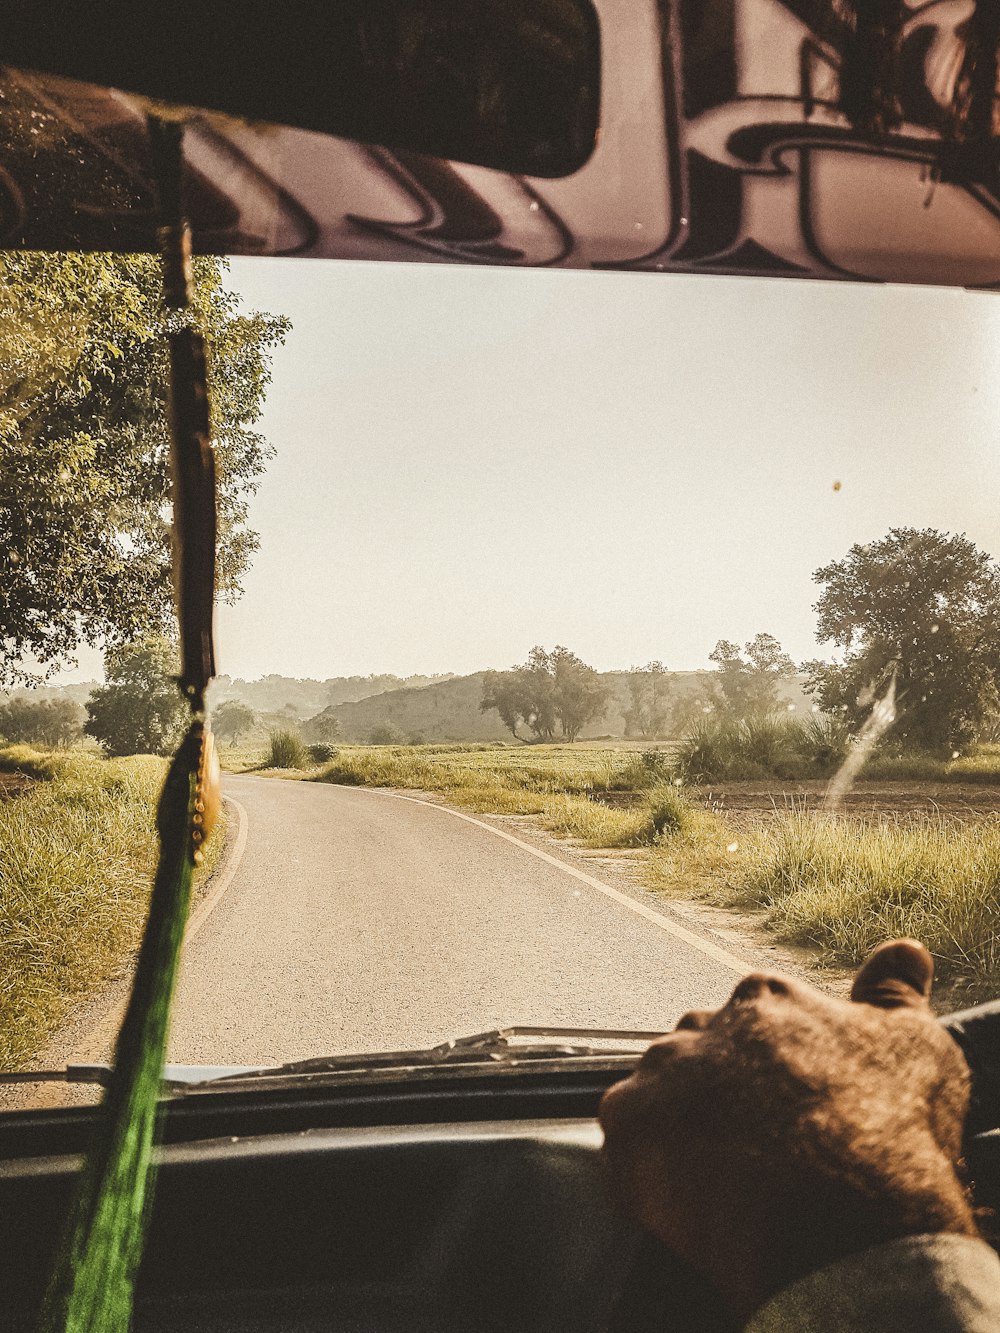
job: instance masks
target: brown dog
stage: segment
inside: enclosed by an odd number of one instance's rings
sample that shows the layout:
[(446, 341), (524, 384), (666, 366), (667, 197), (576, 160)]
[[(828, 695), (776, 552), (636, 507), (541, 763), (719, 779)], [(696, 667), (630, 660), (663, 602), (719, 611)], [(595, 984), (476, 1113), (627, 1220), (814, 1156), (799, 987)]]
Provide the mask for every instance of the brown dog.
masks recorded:
[(899, 1237), (946, 1232), (975, 1237), (978, 1233), (958, 1168), (969, 1087), (968, 1067), (953, 1040), (933, 1019), (928, 1004), (934, 966), (924, 946), (905, 940), (883, 945), (857, 974), (850, 1004), (778, 975), (756, 974), (741, 981), (722, 1010), (685, 1015), (674, 1032), (651, 1045), (633, 1076), (609, 1090), (600, 1106), (612, 1179), (629, 1211), (666, 1246), (713, 1282), (739, 1319), (745, 1319), (772, 1295), (796, 1279), (845, 1256)]

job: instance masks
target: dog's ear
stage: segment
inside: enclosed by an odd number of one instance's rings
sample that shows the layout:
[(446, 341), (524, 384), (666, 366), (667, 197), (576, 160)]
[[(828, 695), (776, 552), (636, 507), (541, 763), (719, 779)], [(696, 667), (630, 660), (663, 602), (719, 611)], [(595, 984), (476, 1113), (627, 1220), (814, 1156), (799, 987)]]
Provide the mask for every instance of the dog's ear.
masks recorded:
[(879, 946), (860, 969), (854, 981), (851, 993), (852, 1001), (887, 1009), (905, 1008), (929, 1011), (929, 1004), (934, 972), (933, 960), (927, 949), (920, 942), (910, 939), (899, 939)]

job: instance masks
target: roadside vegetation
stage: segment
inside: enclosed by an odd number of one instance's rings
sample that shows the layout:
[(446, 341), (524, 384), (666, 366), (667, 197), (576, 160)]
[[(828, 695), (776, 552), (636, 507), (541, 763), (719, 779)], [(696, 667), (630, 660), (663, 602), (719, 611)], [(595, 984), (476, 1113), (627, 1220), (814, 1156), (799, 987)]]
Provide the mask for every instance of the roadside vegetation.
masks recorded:
[[(140, 939), (156, 857), (155, 807), (167, 763), (148, 754), (108, 760), (82, 751), (44, 752), (21, 745), (0, 749), (0, 771), (24, 782), (10, 799), (0, 799), (0, 1068), (15, 1069), (29, 1062), (68, 1011), (123, 969)], [(211, 870), (223, 837), (221, 827), (211, 840), (202, 877)]]
[(905, 935), (923, 940), (934, 956), (941, 987), (939, 1000), (948, 1008), (998, 997), (1000, 986), (1000, 814), (970, 820), (943, 813), (887, 813), (871, 816), (837, 816), (822, 811), (776, 810), (736, 824), (716, 813), (698, 827), (697, 834), (660, 843), (650, 863), (650, 884), (671, 896), (694, 896), (735, 910), (760, 912), (762, 922), (780, 941), (809, 948), (821, 962), (854, 968), (883, 939)]
[(667, 830), (673, 830), (695, 814), (668, 777), (669, 757), (665, 751), (598, 749), (554, 745), (528, 750), (505, 746), (454, 746), (438, 747), (342, 747), (332, 761), (316, 770), (315, 780), (350, 785), (420, 790), (481, 813), (535, 816), (544, 827), (560, 835), (574, 837), (588, 847), (651, 847)]

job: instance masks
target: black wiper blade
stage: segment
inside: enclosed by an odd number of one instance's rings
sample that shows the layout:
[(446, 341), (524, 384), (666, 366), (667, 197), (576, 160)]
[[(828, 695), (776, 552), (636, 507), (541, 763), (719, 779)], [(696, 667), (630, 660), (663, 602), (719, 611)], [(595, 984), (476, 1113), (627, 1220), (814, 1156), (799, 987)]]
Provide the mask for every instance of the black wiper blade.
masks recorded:
[(0, 1084), (59, 1082), (78, 1084), (96, 1084), (107, 1087), (113, 1071), (109, 1065), (96, 1065), (69, 1065), (61, 1070), (37, 1070), (6, 1072), (0, 1072)]
[[(108, 1064), (79, 1064), (66, 1066), (63, 1070), (36, 1070), (0, 1072), (0, 1085), (45, 1083), (56, 1082), (71, 1084), (90, 1084), (105, 1087), (110, 1085), (114, 1069)], [(247, 1073), (247, 1066), (232, 1067), (218, 1066), (209, 1067), (166, 1065), (163, 1071), (160, 1082), (161, 1093), (178, 1092), (205, 1082), (211, 1082), (221, 1076)]]
[(663, 1033), (629, 1030), (523, 1026), (513, 1026), (447, 1040), (433, 1047), (387, 1052), (311, 1058), (270, 1067), (244, 1071), (210, 1080), (213, 1084), (288, 1076), (330, 1074), (475, 1063), (517, 1064), (530, 1061), (635, 1055)]

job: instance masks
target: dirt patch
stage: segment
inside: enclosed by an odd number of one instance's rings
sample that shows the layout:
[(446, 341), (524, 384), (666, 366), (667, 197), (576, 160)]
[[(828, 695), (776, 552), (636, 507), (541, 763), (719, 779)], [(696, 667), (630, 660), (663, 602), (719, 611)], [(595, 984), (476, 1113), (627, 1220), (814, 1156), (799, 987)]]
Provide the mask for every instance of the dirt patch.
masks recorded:
[(37, 784), (37, 780), (17, 771), (0, 771), (0, 800), (13, 799), (23, 794)]
[(631, 809), (642, 803), (646, 795), (643, 791), (627, 790), (609, 790), (607, 791), (591, 791), (586, 793), (587, 798), (593, 802), (612, 809)]
[[(856, 817), (941, 814), (949, 817), (974, 820), (1000, 813), (1000, 788), (985, 785), (946, 783), (859, 782), (845, 796), (840, 806), (841, 813)], [(727, 783), (688, 789), (690, 795), (706, 807), (723, 815), (756, 815), (816, 810), (822, 807), (827, 788), (827, 782), (782, 782), (776, 781)]]

